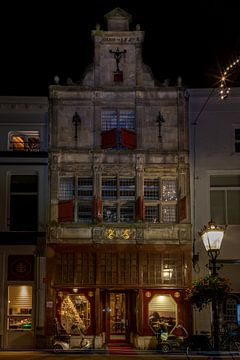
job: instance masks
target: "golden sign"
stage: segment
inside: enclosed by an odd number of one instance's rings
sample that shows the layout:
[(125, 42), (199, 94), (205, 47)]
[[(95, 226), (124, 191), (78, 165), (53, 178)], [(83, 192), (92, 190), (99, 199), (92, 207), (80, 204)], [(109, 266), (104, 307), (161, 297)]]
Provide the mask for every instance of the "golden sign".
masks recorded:
[(115, 238), (121, 238), (125, 240), (128, 240), (130, 237), (131, 233), (130, 229), (119, 229), (107, 228), (105, 232), (106, 237), (111, 240)]
[(116, 237), (116, 233), (114, 229), (109, 228), (109, 229), (106, 230), (106, 236), (110, 239), (114, 239), (112, 238)]
[(122, 238), (126, 240), (130, 238), (130, 230), (128, 229), (124, 229), (123, 231), (122, 229), (121, 236)]

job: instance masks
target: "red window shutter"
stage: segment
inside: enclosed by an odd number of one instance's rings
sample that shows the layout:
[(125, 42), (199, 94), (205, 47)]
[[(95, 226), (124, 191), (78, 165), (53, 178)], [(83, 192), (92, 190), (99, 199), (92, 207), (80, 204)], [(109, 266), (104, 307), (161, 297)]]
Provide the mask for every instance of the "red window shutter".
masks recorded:
[(179, 200), (179, 208), (178, 206), (179, 212), (179, 222), (182, 221), (187, 218), (186, 200), (186, 196), (184, 197), (183, 198)]
[(58, 208), (58, 221), (61, 222), (69, 222), (73, 221), (73, 204), (72, 200), (67, 200), (65, 201), (59, 201)]
[(121, 134), (122, 144), (123, 146), (129, 149), (135, 149), (136, 147), (136, 133), (127, 129), (123, 128), (121, 130)]
[(144, 219), (144, 204), (143, 199), (142, 197), (138, 197), (137, 201), (136, 202), (136, 220), (139, 221), (143, 221)]
[(110, 148), (116, 147), (117, 145), (117, 129), (115, 128), (110, 130), (109, 130), (101, 133), (101, 148), (105, 149)]
[(99, 198), (94, 197), (93, 200), (93, 220), (97, 220), (99, 222), (103, 221), (102, 220), (102, 200)]

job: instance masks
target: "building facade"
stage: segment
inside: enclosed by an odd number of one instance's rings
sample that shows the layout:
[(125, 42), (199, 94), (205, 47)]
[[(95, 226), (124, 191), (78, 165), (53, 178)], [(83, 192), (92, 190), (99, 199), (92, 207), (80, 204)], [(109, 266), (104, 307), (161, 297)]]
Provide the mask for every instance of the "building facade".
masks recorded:
[[(209, 258), (198, 233), (211, 219), (218, 225), (226, 227), (218, 259), (219, 263), (218, 275), (222, 277), (229, 279), (231, 284), (231, 293), (221, 306), (219, 319), (220, 331), (224, 331), (224, 326), (235, 328), (240, 325), (240, 287), (238, 276), (240, 261), (240, 249), (239, 245), (240, 227), (240, 171), (239, 167), (240, 153), (240, 107), (239, 102), (240, 88), (233, 88), (228, 96), (224, 101), (220, 100), (218, 89), (189, 89), (190, 152), (191, 156), (191, 188), (192, 210), (194, 266), (193, 278), (199, 278), (209, 273)], [(199, 332), (207, 329), (211, 330), (211, 311), (210, 307), (203, 311), (194, 313), (194, 330)]]
[(144, 33), (138, 24), (134, 30), (130, 30), (131, 16), (121, 9), (116, 8), (105, 16), (107, 28), (103, 31), (98, 24), (92, 32), (94, 47), (94, 62), (87, 68), (81, 81), (77, 84), (69, 80), (67, 85), (56, 84), (49, 87), (49, 172), (50, 178), (49, 221), (47, 243), (46, 336), (50, 346), (53, 332), (55, 318), (67, 333), (71, 333), (74, 325), (83, 325), (94, 348), (100, 348), (106, 343), (121, 341), (130, 343), (139, 348), (146, 349), (156, 346), (157, 318), (166, 325), (170, 334), (181, 322), (189, 331), (192, 325), (189, 305), (185, 300), (185, 290), (191, 283), (191, 269), (192, 247), (191, 242), (188, 119), (187, 99), (181, 86), (167, 87), (157, 85), (150, 70), (142, 61), (142, 48)]
[(45, 272), (45, 257), (44, 252), (46, 233), (47, 209), (47, 193), (48, 171), (47, 142), (48, 98), (9, 97), (0, 97), (0, 204), (0, 266), (1, 270), (0, 295), (0, 348), (25, 349), (41, 346), (41, 340), (44, 334), (45, 318), (45, 286), (44, 282)]

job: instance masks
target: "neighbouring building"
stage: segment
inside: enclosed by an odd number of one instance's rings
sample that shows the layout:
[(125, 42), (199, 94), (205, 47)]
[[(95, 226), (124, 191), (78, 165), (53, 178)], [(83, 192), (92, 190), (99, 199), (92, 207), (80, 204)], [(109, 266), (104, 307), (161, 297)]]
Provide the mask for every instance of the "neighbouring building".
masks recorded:
[(58, 320), (64, 330), (70, 334), (74, 324), (84, 325), (94, 348), (101, 348), (103, 344), (118, 341), (130, 343), (139, 348), (146, 349), (156, 346), (157, 317), (165, 324), (170, 332), (180, 323), (191, 332), (191, 309), (185, 299), (185, 290), (191, 283), (192, 242), (191, 235), (188, 123), (188, 100), (180, 83), (176, 86), (163, 86), (156, 83), (150, 69), (142, 61), (142, 50), (144, 34), (139, 25), (130, 31), (131, 16), (121, 9), (117, 8), (105, 15), (107, 29), (103, 31), (98, 24), (92, 32), (94, 47), (94, 59), (79, 83), (75, 83), (69, 79), (66, 85), (57, 82), (49, 87), (49, 169), (50, 179), (49, 219), (47, 247), (46, 335), (50, 346), (53, 335), (54, 319)]
[(1, 276), (0, 287), (0, 348), (19, 349), (41, 347), (44, 334), (45, 320), (45, 256), (44, 252), (46, 235), (48, 179), (48, 156), (47, 151), (48, 99), (44, 97), (0, 97), (0, 222), (0, 272)]
[[(240, 326), (240, 286), (238, 275), (240, 268), (240, 248), (239, 244), (240, 232), (240, 116), (240, 88), (233, 88), (225, 100), (220, 100), (218, 89), (189, 89), (189, 110), (191, 166), (191, 188), (192, 210), (194, 267), (193, 278), (198, 278), (208, 274), (209, 268), (204, 265), (209, 264), (209, 259), (198, 232), (211, 220), (215, 221), (217, 225), (227, 226), (218, 258), (219, 269), (218, 270), (219, 276), (229, 279), (231, 283), (231, 293), (221, 306), (219, 321), (221, 330), (226, 326), (233, 328)], [(195, 311), (194, 316), (194, 330), (199, 332), (207, 329), (211, 330), (210, 323), (211, 317), (210, 308), (201, 312)]]

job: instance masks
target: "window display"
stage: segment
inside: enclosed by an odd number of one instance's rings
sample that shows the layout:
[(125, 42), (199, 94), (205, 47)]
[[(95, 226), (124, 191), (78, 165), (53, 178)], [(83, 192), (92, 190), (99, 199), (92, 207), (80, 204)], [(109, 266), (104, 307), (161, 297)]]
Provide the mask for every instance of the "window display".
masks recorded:
[(83, 294), (78, 294), (74, 295), (70, 294), (63, 298), (61, 305), (61, 324), (68, 334), (72, 334), (74, 335), (78, 334), (85, 333), (90, 325), (90, 303), (87, 299)]
[(155, 334), (156, 333), (160, 332), (167, 335), (167, 334), (171, 333), (177, 322), (177, 305), (171, 295), (167, 295), (155, 295), (149, 303), (148, 311), (149, 325)]
[(8, 330), (32, 330), (32, 287), (23, 285), (19, 286), (11, 285), (8, 288)]

